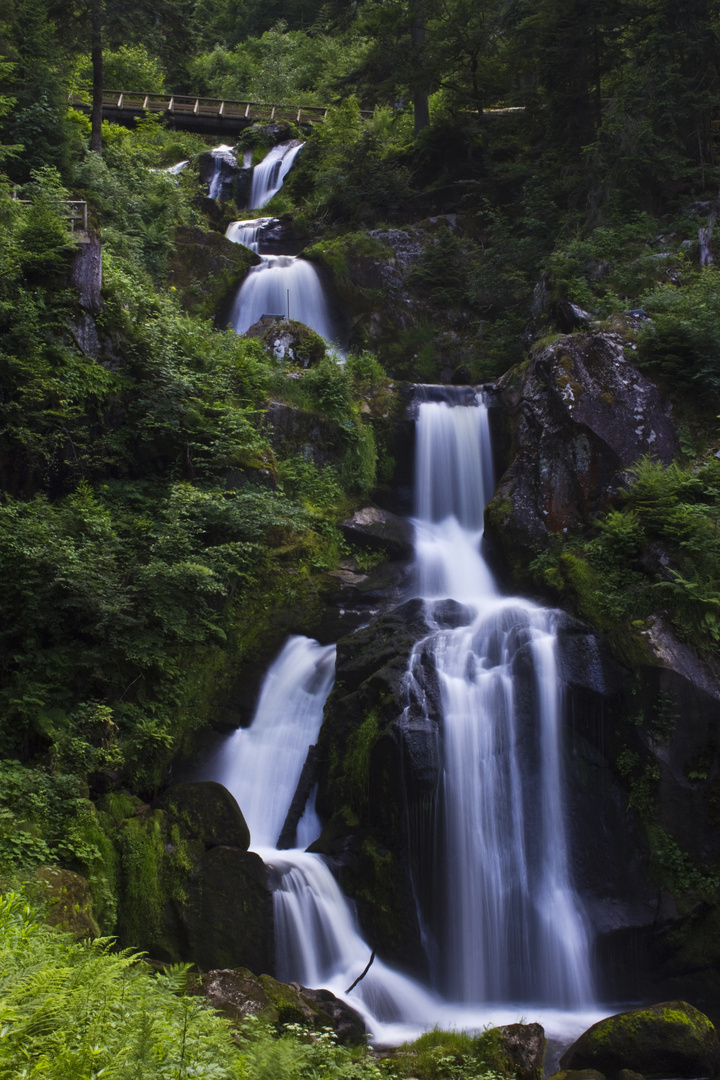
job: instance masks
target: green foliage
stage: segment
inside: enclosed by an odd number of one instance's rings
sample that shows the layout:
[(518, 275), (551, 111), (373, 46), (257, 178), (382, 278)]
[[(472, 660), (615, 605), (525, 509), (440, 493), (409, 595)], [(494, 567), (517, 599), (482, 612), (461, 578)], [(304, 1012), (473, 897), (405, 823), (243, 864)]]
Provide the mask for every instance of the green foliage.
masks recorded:
[[(580, 613), (606, 631), (616, 630), (621, 624), (641, 620), (662, 607), (681, 635), (697, 644), (701, 649), (712, 650), (720, 639), (720, 595), (718, 523), (720, 519), (720, 463), (712, 456), (704, 461), (684, 467), (675, 463), (666, 467), (645, 457), (633, 468), (633, 480), (624, 495), (622, 509), (612, 510), (596, 519), (597, 535), (590, 539), (571, 538), (559, 542), (533, 561), (531, 568), (538, 581), (559, 592), (568, 589), (575, 599)], [(664, 555), (647, 559), (648, 548), (659, 546)]]
[(566, 299), (603, 316), (634, 307), (645, 306), (645, 293), (659, 283), (677, 279), (678, 274), (687, 272), (687, 260), (679, 244), (679, 236), (683, 235), (687, 226), (677, 222), (676, 231), (645, 213), (635, 213), (630, 219), (610, 225), (599, 225), (586, 235), (577, 235), (559, 245), (547, 261), (555, 299)]
[[(164, 72), (160, 61), (149, 53), (144, 43), (122, 44), (118, 49), (105, 49), (103, 53), (103, 84), (110, 90), (160, 93), (164, 92)], [(92, 85), (92, 66), (90, 56), (85, 56), (80, 62), (74, 75), (79, 85)]]
[(695, 384), (701, 393), (709, 392), (717, 402), (720, 397), (720, 329), (720, 275), (716, 269), (708, 268), (686, 277), (683, 286), (665, 285), (645, 295), (641, 301), (653, 320), (642, 329), (639, 340), (639, 354), (641, 361), (660, 373), (671, 383), (687, 387)]
[(90, 943), (75, 943), (69, 936), (40, 924), (36, 914), (17, 893), (0, 897), (0, 964), (2, 968), (2, 1002), (3, 1037), (0, 1041), (0, 1076), (18, 1078), (42, 1075), (50, 1080), (147, 1077), (172, 1079), (195, 1077), (207, 1080), (231, 1080), (245, 1075), (241, 1056), (231, 1040), (227, 1025), (200, 999), (185, 995), (186, 968), (180, 967), (153, 975), (137, 953), (112, 951), (108, 939)]
[(93, 897), (95, 914), (103, 927), (112, 929), (115, 921), (116, 907), (114, 851), (93, 804), (87, 799), (87, 790), (76, 774), (53, 771), (47, 768), (28, 768), (17, 761), (3, 760), (0, 764), (0, 880), (6, 883), (15, 876), (43, 864), (60, 863), (80, 873), (88, 880)]

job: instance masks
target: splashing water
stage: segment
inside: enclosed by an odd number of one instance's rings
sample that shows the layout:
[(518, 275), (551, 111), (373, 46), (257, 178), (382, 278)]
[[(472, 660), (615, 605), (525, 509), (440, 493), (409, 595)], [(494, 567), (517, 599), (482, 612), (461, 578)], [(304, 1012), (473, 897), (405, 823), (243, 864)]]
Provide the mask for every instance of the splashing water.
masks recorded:
[[(278, 977), (329, 989), (360, 1012), (377, 1042), (389, 1044), (411, 1039), (430, 1026), (467, 1029), (531, 1019), (542, 1022), (548, 1034), (568, 1042), (603, 1014), (593, 1003), (587, 932), (569, 877), (563, 815), (554, 614), (521, 599), (501, 597), (480, 552), (483, 507), (493, 488), (486, 409), (425, 402), (419, 409), (416, 484), (416, 562), (419, 594), (425, 599), (430, 633), (414, 650), (407, 678), (411, 684), (422, 650), (433, 651), (441, 685), (445, 763), (441, 794), (442, 876), (440, 925), (434, 928), (446, 961), (436, 976), (443, 996), (394, 970), (377, 958), (350, 996), (345, 991), (364, 969), (372, 951), (360, 932), (354, 912), (322, 857), (301, 850), (279, 851), (275, 849), (308, 749), (319, 733), (323, 707), (333, 681), (334, 647), (292, 637), (268, 672), (252, 726), (232, 736), (208, 771), (235, 794), (249, 824), (253, 846), (270, 868), (273, 877)], [(464, 604), (467, 624), (449, 631), (433, 620), (437, 601), (451, 596)], [(321, 828), (311, 799), (295, 840), (306, 844)]]

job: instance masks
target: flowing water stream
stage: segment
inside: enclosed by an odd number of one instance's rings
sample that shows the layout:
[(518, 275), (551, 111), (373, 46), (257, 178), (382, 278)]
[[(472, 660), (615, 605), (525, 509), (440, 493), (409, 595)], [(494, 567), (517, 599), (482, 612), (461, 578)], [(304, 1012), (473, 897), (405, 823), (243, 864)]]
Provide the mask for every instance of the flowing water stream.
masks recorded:
[[(479, 400), (473, 405), (427, 401), (419, 406), (416, 478), (416, 591), (425, 601), (429, 635), (415, 648), (407, 674), (409, 691), (422, 653), (433, 652), (440, 680), (443, 717), (444, 766), (437, 833), (439, 837), (438, 916), (430, 930), (444, 959), (435, 972), (434, 989), (425, 988), (377, 959), (350, 996), (346, 990), (362, 971), (371, 955), (351, 907), (322, 858), (302, 850), (321, 830), (312, 798), (298, 829), (295, 850), (275, 850), (308, 748), (316, 740), (333, 677), (334, 650), (305, 638), (291, 638), (268, 672), (253, 724), (232, 736), (207, 772), (234, 792), (249, 824), (253, 846), (273, 872), (278, 977), (332, 990), (359, 1010), (378, 1042), (397, 1043), (432, 1025), (470, 1029), (524, 1019), (541, 1021), (549, 1035), (569, 1040), (601, 1016), (594, 1001), (589, 942), (581, 908), (571, 886), (563, 812), (559, 693), (555, 663), (555, 614), (519, 598), (501, 596), (481, 552), (483, 509), (493, 489), (487, 411)], [(447, 630), (434, 621), (437, 605), (449, 597), (463, 604), (463, 625)]]
[[(227, 239), (243, 244), (260, 255), (261, 262), (251, 269), (238, 291), (230, 315), (230, 324), (239, 335), (243, 334), (264, 315), (277, 316), (302, 322), (330, 343), (337, 338), (337, 327), (317, 270), (308, 260), (285, 254), (267, 254), (262, 252), (262, 231), (276, 219), (258, 218), (231, 223), (226, 232)], [(275, 146), (254, 170), (250, 200), (250, 209), (261, 208), (277, 193), (303, 144), (295, 140)]]

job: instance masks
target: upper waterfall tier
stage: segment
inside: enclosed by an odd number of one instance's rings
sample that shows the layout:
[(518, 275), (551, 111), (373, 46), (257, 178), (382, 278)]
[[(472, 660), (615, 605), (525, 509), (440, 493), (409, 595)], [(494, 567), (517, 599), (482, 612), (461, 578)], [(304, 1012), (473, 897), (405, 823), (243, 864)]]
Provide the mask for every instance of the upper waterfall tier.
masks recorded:
[(298, 153), (304, 144), (297, 140), (292, 140), (273, 147), (262, 161), (254, 168), (249, 205), (249, 209), (259, 209), (266, 205), (282, 186), (286, 175), (290, 169)]

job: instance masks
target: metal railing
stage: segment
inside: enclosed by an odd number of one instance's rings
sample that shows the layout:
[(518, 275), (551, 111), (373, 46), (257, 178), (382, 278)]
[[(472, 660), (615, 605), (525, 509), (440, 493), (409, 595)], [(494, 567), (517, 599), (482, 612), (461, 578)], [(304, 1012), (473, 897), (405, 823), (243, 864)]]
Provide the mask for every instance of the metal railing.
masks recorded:
[[(272, 104), (232, 99), (222, 99), (189, 95), (163, 94), (108, 90), (103, 93), (103, 109), (144, 113), (166, 113), (171, 115), (231, 120), (281, 120), (298, 122), (302, 120), (317, 122), (325, 119), (328, 109), (324, 106)], [(70, 95), (70, 105), (89, 105), (89, 93), (77, 92)], [(360, 110), (361, 119), (372, 119), (373, 110)]]

